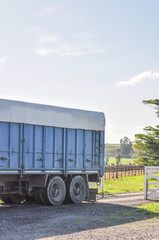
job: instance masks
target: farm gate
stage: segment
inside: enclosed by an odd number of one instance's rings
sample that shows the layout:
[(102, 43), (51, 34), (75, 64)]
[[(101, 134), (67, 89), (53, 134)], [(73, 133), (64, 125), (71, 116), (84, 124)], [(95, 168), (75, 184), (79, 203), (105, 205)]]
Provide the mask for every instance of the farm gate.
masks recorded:
[[(144, 199), (153, 198), (159, 198), (159, 166), (145, 166), (145, 184), (144, 195)], [(151, 187), (149, 189), (149, 186), (153, 186)]]

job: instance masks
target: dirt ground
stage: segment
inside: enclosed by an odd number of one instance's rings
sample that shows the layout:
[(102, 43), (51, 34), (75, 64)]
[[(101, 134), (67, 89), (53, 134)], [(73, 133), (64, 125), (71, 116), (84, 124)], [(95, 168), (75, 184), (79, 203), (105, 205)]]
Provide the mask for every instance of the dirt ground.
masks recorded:
[(154, 240), (159, 239), (159, 219), (154, 219), (152, 214), (142, 215), (131, 215), (131, 211), (135, 210), (136, 206), (153, 201), (149, 201), (143, 200), (143, 193), (132, 194), (118, 194), (104, 197), (104, 198), (99, 197), (96, 203), (83, 202), (82, 204), (63, 204), (57, 207), (40, 205), (35, 203), (26, 203), (18, 205), (12, 205), (0, 204), (0, 239), (11, 240), (25, 240), (42, 239), (49, 240), (56, 239), (54, 240), (69, 239), (84, 239), (88, 240), (99, 239), (111, 240), (126, 239), (138, 239), (140, 240), (145, 239)]

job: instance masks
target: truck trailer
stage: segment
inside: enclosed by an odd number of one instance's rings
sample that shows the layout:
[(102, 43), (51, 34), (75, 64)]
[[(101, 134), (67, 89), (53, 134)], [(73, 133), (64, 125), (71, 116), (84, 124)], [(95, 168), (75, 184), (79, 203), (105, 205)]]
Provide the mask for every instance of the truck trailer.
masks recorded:
[(10, 100), (0, 99), (0, 199), (6, 203), (20, 203), (29, 197), (34, 198), (39, 202), (44, 204), (57, 205), (67, 202), (80, 203), (85, 199), (89, 199), (91, 195), (89, 187), (89, 182), (97, 183), (104, 173), (104, 146), (105, 118), (104, 113), (74, 109), (65, 108), (47, 105), (30, 103)]

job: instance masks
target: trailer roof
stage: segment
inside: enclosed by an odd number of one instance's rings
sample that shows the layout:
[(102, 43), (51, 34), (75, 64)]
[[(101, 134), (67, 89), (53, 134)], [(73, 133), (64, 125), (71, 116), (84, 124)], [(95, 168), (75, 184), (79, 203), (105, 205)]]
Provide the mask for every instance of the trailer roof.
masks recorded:
[(53, 106), (49, 105), (37, 104), (25, 102), (10, 100), (0, 99), (0, 122), (4, 122), (21, 123), (38, 125), (47, 126), (51, 126), (64, 128), (81, 129), (91, 130), (104, 131), (105, 127), (105, 118), (104, 113), (91, 111), (82, 110), (67, 108)]

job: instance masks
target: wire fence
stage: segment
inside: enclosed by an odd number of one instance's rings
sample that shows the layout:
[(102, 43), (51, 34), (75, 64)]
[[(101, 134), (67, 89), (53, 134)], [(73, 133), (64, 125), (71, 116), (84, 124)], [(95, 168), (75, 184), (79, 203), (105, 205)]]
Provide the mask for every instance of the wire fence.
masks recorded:
[(104, 178), (105, 179), (119, 178), (131, 176), (143, 175), (144, 173), (144, 166), (132, 165), (105, 165), (105, 169)]

